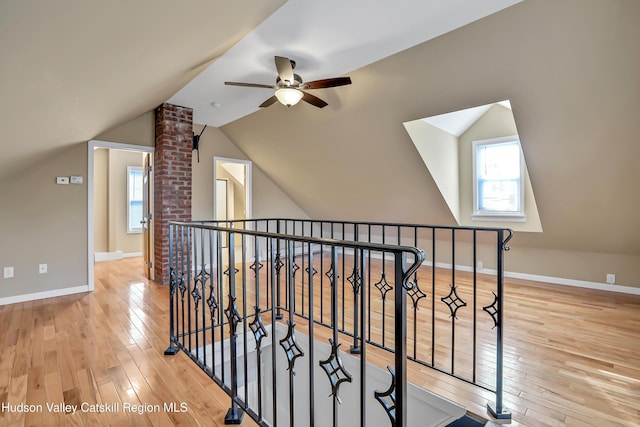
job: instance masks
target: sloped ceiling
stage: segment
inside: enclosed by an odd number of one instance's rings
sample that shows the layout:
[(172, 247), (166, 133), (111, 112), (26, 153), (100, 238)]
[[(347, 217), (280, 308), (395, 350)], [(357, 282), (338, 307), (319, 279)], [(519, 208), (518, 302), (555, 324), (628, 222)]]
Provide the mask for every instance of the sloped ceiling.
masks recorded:
[[(545, 232), (538, 235), (518, 234), (515, 243), (539, 247), (640, 254), (640, 190), (640, 142), (640, 58), (637, 53), (640, 37), (640, 3), (636, 0), (526, 0), (521, 3), (428, 42), (352, 72), (353, 86), (317, 91), (331, 104), (322, 111), (304, 104), (288, 109), (278, 104), (223, 126), (222, 130), (312, 217), (400, 221), (447, 224), (455, 222), (402, 126), (404, 122), (510, 98)], [(190, 0), (189, 5), (171, 0), (102, 1), (62, 0), (2, 0), (0, 8), (0, 181), (61, 149), (90, 139), (110, 128), (150, 110), (166, 100), (286, 1), (282, 0)]]
[(445, 35), (350, 73), (354, 85), (322, 93), (331, 106), (321, 110), (303, 104), (290, 109), (277, 105), (221, 127), (223, 131), (312, 217), (455, 224), (432, 178), (428, 174), (401, 123), (408, 121), (510, 98), (545, 232), (538, 235), (519, 233), (516, 244), (587, 251), (640, 254), (640, 222), (637, 213), (640, 208), (640, 169), (637, 164), (640, 159), (640, 58), (636, 52), (640, 37), (640, 3), (635, 1), (529, 0)]
[(396, 0), (392, 2), (361, 0), (289, 0), (285, 5), (263, 22), (169, 100), (170, 103), (194, 108), (194, 122), (218, 127), (256, 111), (261, 103), (273, 94), (273, 90), (227, 86), (222, 83), (226, 81), (247, 82), (274, 85), (276, 76), (274, 55), (284, 56), (296, 61), (295, 71), (306, 81), (342, 75), (501, 10), (523, 0)]
[(216, 0), (190, 0), (185, 8), (185, 2), (167, 0), (119, 0), (97, 1), (71, 0), (40, 1), (36, 0), (2, 0), (0, 4), (0, 146), (0, 180), (49, 156), (52, 152), (89, 139), (114, 126), (155, 108), (182, 87), (203, 69), (282, 5), (287, 0), (239, 0), (231, 2)]

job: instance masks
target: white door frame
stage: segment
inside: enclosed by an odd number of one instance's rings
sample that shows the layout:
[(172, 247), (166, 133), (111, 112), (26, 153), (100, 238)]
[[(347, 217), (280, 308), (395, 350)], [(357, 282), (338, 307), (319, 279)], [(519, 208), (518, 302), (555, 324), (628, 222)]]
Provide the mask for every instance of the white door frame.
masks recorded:
[[(214, 156), (213, 161), (213, 175), (212, 188), (215, 189), (217, 177), (216, 167), (218, 162), (232, 163), (241, 164), (246, 166), (245, 171), (245, 199), (246, 213), (245, 215), (246, 219), (252, 219), (252, 161)], [(216, 208), (216, 198), (214, 194), (213, 201), (213, 209), (212, 218), (215, 218)]]
[(88, 166), (87, 181), (88, 203), (88, 276), (87, 280), (88, 286), (88, 291), (93, 291), (95, 286), (94, 279), (94, 266), (95, 258), (94, 235), (94, 153), (95, 149), (100, 148), (149, 153), (153, 154), (156, 147), (143, 146), (98, 140), (90, 140), (88, 143)]

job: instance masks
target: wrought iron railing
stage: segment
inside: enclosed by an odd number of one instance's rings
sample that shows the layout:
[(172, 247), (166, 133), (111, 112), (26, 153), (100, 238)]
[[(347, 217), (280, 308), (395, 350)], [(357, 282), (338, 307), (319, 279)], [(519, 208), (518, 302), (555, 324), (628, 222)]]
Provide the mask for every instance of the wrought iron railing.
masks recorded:
[[(171, 307), (169, 355), (183, 350), (232, 397), (226, 423), (237, 423), (245, 412), (262, 425), (281, 425), (283, 416), (291, 426), (303, 416), (309, 419), (301, 424), (313, 425), (319, 409), (325, 411), (317, 397), (316, 371), (322, 369), (331, 399), (332, 425), (337, 426), (342, 383), (357, 382), (358, 398), (349, 404), (359, 406), (359, 418), (352, 425), (365, 425), (371, 398), (379, 402), (394, 426), (407, 426), (407, 360), (419, 363), (495, 393), (496, 401), (488, 404), (490, 414), (497, 418), (510, 417), (502, 402), (502, 330), (503, 256), (513, 232), (506, 229), (284, 219), (265, 219), (221, 222), (172, 223), (170, 230)], [(389, 355), (392, 386), (383, 391), (366, 383), (372, 369), (367, 360), (367, 350)], [(344, 367), (345, 354), (337, 348), (347, 341), (359, 364), (356, 375)], [(294, 374), (302, 365), (308, 374), (304, 386), (295, 382)], [(288, 414), (281, 413), (283, 403), (278, 392), (288, 388)], [(317, 349), (319, 336), (330, 342), (323, 350)], [(295, 412), (303, 400), (306, 410)], [(282, 383), (284, 372), (289, 379)]]

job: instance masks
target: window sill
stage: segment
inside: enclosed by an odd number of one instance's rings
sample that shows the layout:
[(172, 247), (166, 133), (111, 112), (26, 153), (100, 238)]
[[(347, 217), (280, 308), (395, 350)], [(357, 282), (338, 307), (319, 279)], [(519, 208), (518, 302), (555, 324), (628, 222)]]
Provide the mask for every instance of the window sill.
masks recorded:
[(498, 222), (526, 222), (526, 216), (521, 214), (473, 214), (471, 217), (472, 221)]

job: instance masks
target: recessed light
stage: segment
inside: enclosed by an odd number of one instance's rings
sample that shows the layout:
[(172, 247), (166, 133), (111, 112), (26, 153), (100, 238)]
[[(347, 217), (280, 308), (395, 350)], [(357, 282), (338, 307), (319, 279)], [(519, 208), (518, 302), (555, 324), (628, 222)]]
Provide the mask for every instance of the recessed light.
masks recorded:
[(215, 108), (220, 108), (223, 106), (219, 103), (215, 102), (211, 102), (211, 104), (210, 105)]

